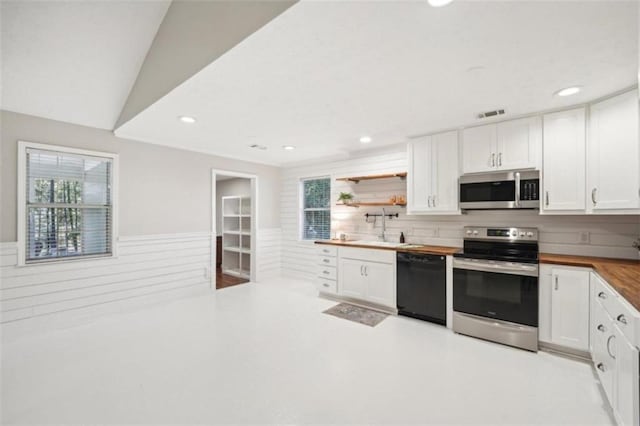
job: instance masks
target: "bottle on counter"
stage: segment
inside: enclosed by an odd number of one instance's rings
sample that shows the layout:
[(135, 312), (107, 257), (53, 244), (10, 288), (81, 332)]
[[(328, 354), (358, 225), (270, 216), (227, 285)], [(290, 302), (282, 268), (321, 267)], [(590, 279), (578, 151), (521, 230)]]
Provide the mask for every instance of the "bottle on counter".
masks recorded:
[(400, 238), (399, 242), (401, 243), (405, 243), (405, 237), (403, 232), (401, 232)]

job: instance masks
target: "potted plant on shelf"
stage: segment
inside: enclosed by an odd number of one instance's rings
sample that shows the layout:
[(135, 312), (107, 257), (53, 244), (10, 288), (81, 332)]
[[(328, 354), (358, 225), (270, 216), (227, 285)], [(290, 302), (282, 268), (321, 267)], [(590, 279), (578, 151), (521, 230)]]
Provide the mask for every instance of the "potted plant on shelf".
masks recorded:
[(352, 193), (346, 192), (340, 192), (339, 199), (338, 197), (338, 202), (342, 202), (343, 204), (348, 205), (352, 202), (354, 197)]

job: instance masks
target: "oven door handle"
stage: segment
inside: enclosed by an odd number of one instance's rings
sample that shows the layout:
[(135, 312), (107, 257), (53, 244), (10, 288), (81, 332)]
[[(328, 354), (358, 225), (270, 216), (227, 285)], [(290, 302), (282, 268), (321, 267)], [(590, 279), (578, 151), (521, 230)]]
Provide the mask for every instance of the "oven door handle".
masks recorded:
[(483, 262), (476, 262), (460, 259), (454, 259), (453, 264), (453, 268), (457, 269), (470, 270), (484, 272), (502, 273), (516, 275), (538, 277), (538, 266), (533, 264), (515, 264), (504, 262), (487, 263)]

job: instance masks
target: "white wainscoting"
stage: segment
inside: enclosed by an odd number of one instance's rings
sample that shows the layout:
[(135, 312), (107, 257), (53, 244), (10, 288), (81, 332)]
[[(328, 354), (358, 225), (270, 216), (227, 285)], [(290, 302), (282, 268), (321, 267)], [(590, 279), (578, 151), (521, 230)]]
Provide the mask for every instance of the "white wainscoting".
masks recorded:
[[(425, 244), (462, 247), (463, 227), (468, 225), (534, 227), (540, 229), (540, 250), (544, 252), (608, 257), (637, 258), (637, 250), (631, 246), (633, 241), (640, 233), (640, 215), (618, 216), (602, 216), (590, 215), (560, 216), (540, 215), (535, 211), (512, 211), (472, 212), (468, 214), (432, 216), (406, 215), (405, 209), (400, 207), (385, 208), (387, 213), (399, 213), (399, 217), (387, 221), (387, 240), (398, 241), (400, 232), (404, 232), (407, 242)], [(406, 195), (406, 182), (397, 178), (385, 180), (362, 181), (358, 184), (335, 181), (339, 177), (407, 171), (406, 151), (398, 151), (364, 157), (284, 169), (282, 173), (281, 220), (283, 241), (282, 252), (282, 275), (308, 279), (314, 279), (315, 261), (313, 243), (299, 241), (300, 218), (298, 194), (300, 178), (329, 175), (332, 180), (332, 232), (340, 231), (346, 233), (350, 239), (376, 239), (381, 230), (380, 219), (374, 224), (365, 223), (364, 213), (381, 213), (381, 207), (358, 208), (334, 205), (340, 191), (351, 192), (361, 201), (385, 201), (389, 195)]]
[(281, 228), (270, 228), (268, 229), (257, 229), (257, 235), (256, 258), (256, 281), (259, 282), (263, 280), (281, 276)]
[[(212, 257), (211, 236), (209, 232), (183, 234), (120, 237), (118, 244), (118, 258), (79, 260), (17, 267), (17, 245), (13, 243), (0, 243), (0, 322), (5, 333), (12, 328), (29, 329), (55, 328), (85, 322), (90, 318), (109, 313), (133, 309), (143, 304), (153, 303), (211, 291), (210, 267)], [(17, 323), (30, 323), (26, 327)]]

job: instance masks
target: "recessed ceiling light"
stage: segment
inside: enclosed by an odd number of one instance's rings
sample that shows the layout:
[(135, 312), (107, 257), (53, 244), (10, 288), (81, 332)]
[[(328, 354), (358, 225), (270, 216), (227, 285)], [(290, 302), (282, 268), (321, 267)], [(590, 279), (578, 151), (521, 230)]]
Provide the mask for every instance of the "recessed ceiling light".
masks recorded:
[(364, 136), (359, 139), (359, 140), (361, 143), (366, 144), (372, 142), (372, 138), (368, 136)]
[(296, 148), (293, 146), (286, 145), (282, 147), (284, 148), (282, 149), (287, 150), (293, 150)]
[(562, 97), (570, 96), (578, 93), (582, 90), (580, 86), (574, 86), (572, 87), (568, 87), (555, 92), (555, 95)]
[(179, 116), (178, 119), (184, 123), (192, 124), (196, 122), (196, 120), (194, 117), (188, 116)]
[(454, 0), (428, 0), (429, 5), (430, 5), (433, 7), (440, 7), (445, 6), (451, 3)]

